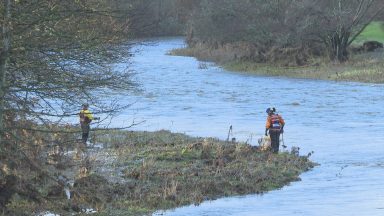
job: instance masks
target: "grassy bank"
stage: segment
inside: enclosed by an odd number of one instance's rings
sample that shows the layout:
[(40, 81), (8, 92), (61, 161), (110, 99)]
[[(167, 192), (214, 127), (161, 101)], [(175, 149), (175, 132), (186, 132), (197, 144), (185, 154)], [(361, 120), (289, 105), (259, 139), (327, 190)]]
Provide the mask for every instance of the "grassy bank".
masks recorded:
[[(299, 179), (299, 174), (313, 167), (314, 164), (305, 157), (300, 157), (287, 153), (283, 153), (279, 155), (261, 152), (256, 148), (243, 143), (228, 143), (210, 138), (194, 138), (181, 134), (177, 134), (166, 131), (152, 132), (118, 132), (104, 138), (104, 142), (112, 143), (118, 151), (115, 167), (123, 167), (122, 171), (123, 177), (126, 181), (124, 188), (126, 190), (121, 197), (111, 204), (110, 208), (106, 209), (107, 214), (116, 214), (115, 210), (133, 212), (140, 210), (146, 213), (161, 209), (167, 209), (190, 204), (198, 204), (205, 200), (209, 200), (227, 196), (255, 193), (261, 193), (281, 187)], [(111, 141), (114, 137), (123, 137), (120, 141)]]
[(341, 64), (336, 64), (328, 62), (314, 65), (316, 66), (290, 67), (273, 66), (268, 64), (262, 64), (246, 61), (234, 61), (223, 64), (223, 67), (228, 70), (245, 72), (257, 75), (272, 76), (280, 76), (298, 78), (343, 81), (350, 81), (370, 83), (384, 83), (384, 53), (374, 53), (370, 55), (366, 54), (362, 54), (354, 56), (348, 62)]
[[(148, 132), (115, 131), (107, 134), (99, 132), (96, 136), (98, 142), (103, 143), (107, 147), (90, 154), (91, 162), (87, 174), (77, 175), (74, 185), (71, 189), (72, 199), (68, 200), (62, 192), (56, 193), (55, 197), (50, 198), (49, 192), (45, 193), (46, 201), (42, 203), (17, 197), (7, 206), (12, 213), (48, 211), (63, 215), (83, 209), (90, 208), (98, 210), (95, 215), (142, 215), (149, 214), (157, 210), (168, 209), (190, 204), (198, 204), (204, 201), (233, 195), (252, 194), (259, 194), (282, 187), (293, 181), (298, 181), (301, 173), (310, 169), (315, 165), (307, 157), (289, 153), (272, 154), (268, 152), (262, 152), (256, 147), (243, 143), (229, 143), (211, 138), (196, 138), (166, 131)], [(61, 173), (78, 172), (75, 165), (70, 165), (73, 160), (69, 159), (64, 163), (68, 166), (62, 169)], [(40, 190), (46, 190), (43, 183)]]
[(178, 49), (174, 50), (170, 53), (171, 55), (192, 56), (202, 60), (215, 61), (224, 68), (231, 71), (236, 71), (265, 76), (279, 76), (297, 78), (316, 79), (340, 81), (351, 81), (371, 83), (384, 83), (384, 53), (382, 50), (369, 53), (354, 54), (350, 56), (350, 61), (343, 63), (336, 63), (323, 59), (314, 59), (308, 66), (294, 67), (296, 66), (287, 67), (276, 64), (262, 63), (258, 63), (250, 61), (240, 60), (223, 62), (217, 59), (202, 57), (199, 55), (200, 51), (192, 48), (186, 48), (182, 49)]
[[(232, 60), (236, 53), (233, 53), (229, 50), (214, 50), (201, 47), (196, 48), (191, 48), (175, 49), (170, 52), (171, 55), (192, 56), (200, 60), (211, 61), (215, 62), (222, 66), (227, 70), (243, 72), (257, 75), (268, 76), (280, 76), (298, 78), (316, 79), (342, 81), (351, 81), (371, 83), (384, 83), (384, 51), (380, 49), (374, 52), (364, 53), (351, 53), (349, 61), (342, 63), (338, 63), (332, 62), (325, 58), (310, 59), (306, 66), (297, 67), (293, 66), (280, 66), (287, 63), (281, 64), (279, 62), (271, 63), (257, 63), (252, 61), (242, 60)], [(381, 22), (373, 22), (364, 30), (354, 42), (351, 46), (360, 46), (366, 41), (375, 41), (384, 42), (384, 30)], [(232, 52), (239, 52), (235, 50)]]

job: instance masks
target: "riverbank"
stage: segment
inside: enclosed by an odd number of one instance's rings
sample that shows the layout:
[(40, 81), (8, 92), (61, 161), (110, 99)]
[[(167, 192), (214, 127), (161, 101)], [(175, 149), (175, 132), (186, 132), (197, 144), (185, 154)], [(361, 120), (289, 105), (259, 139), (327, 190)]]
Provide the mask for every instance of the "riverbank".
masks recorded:
[(161, 209), (168, 209), (191, 204), (198, 204), (205, 200), (211, 200), (221, 197), (254, 193), (261, 193), (282, 187), (290, 182), (299, 180), (298, 175), (314, 166), (305, 156), (300, 157), (287, 153), (277, 155), (259, 151), (258, 148), (242, 143), (229, 143), (210, 138), (193, 138), (183, 134), (171, 133), (167, 131), (160, 131), (155, 133), (145, 132), (118, 133), (112, 136), (127, 136), (130, 143), (120, 144), (120, 152), (117, 166), (125, 166), (122, 172), (127, 184), (133, 186), (130, 195), (119, 201), (112, 209), (122, 209), (126, 208), (145, 209), (149, 212)]
[(195, 57), (200, 60), (205, 61), (213, 61), (227, 70), (242, 72), (263, 76), (277, 76), (297, 78), (314, 79), (341, 81), (349, 81), (371, 83), (384, 83), (384, 70), (382, 69), (384, 65), (384, 53), (383, 49), (378, 49), (377, 51), (366, 53), (352, 54), (349, 61), (342, 63), (337, 63), (322, 59), (313, 59), (304, 66), (289, 66), (277, 63), (259, 63), (247, 60), (233, 60), (235, 55), (237, 54), (223, 55), (223, 50), (216, 51), (209, 48), (187, 48), (175, 49), (169, 52), (170, 55), (187, 56)]
[(71, 198), (58, 187), (54, 190), (53, 184), (43, 183), (38, 188), (44, 198), (44, 203), (40, 203), (20, 197), (14, 198), (8, 206), (9, 211), (16, 214), (28, 212), (49, 212), (61, 215), (80, 212), (89, 209), (98, 212), (93, 215), (146, 215), (158, 210), (168, 209), (191, 204), (198, 204), (206, 200), (210, 200), (228, 196), (248, 194), (259, 194), (285, 186), (291, 182), (300, 180), (299, 176), (302, 172), (307, 171), (316, 165), (305, 156), (300, 156), (286, 152), (275, 154), (260, 151), (257, 147), (242, 143), (225, 142), (212, 138), (196, 138), (177, 133), (172, 133), (168, 131), (148, 132), (116, 131), (108, 133), (97, 132), (95, 142), (105, 144), (102, 149), (100, 145), (88, 148), (88, 164), (84, 166), (84, 161), (72, 160), (73, 154), (63, 154), (61, 160), (62, 164), (59, 172), (62, 178), (73, 179), (73, 186), (68, 189)]

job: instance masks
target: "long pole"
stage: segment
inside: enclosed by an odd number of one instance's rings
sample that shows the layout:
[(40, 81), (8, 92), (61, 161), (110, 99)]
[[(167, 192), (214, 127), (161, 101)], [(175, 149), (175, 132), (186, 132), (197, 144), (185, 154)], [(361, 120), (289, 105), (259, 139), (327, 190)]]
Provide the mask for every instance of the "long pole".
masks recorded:
[(287, 147), (284, 142), (284, 135), (283, 134), (285, 133), (281, 133), (282, 139), (282, 147), (285, 148)]

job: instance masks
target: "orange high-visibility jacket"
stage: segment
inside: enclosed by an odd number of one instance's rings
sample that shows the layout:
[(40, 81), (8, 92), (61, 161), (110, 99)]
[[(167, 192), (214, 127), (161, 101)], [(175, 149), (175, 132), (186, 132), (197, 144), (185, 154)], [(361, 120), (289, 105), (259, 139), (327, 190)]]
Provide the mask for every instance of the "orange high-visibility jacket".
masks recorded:
[(280, 115), (276, 114), (271, 114), (273, 115), (268, 115), (266, 123), (266, 128), (269, 129), (275, 129), (279, 130), (285, 125), (285, 121), (284, 120)]

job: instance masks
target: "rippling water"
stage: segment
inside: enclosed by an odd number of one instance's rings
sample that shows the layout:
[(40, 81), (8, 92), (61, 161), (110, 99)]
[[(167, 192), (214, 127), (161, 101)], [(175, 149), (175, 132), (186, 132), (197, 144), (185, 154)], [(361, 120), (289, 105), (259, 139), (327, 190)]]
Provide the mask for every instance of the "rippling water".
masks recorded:
[[(202, 63), (192, 58), (166, 55), (167, 51), (185, 46), (182, 38), (157, 39), (153, 45), (135, 47), (141, 52), (136, 54), (133, 60), (133, 67), (138, 72), (137, 79), (142, 85), (143, 91), (134, 96), (122, 97), (128, 101), (135, 101), (134, 105), (120, 117), (116, 125), (123, 126), (131, 122), (145, 120), (145, 122), (134, 129), (141, 130), (155, 130), (164, 129), (196, 136), (210, 136), (226, 139), (229, 126), (233, 125), (233, 136), (240, 140), (255, 144), (257, 139), (263, 134), (267, 107), (275, 106), (286, 121), (284, 140), (288, 147), (299, 146), (302, 155), (314, 150), (311, 159), (322, 164), (314, 169), (301, 175), (302, 181), (293, 183), (281, 189), (264, 194), (225, 198), (205, 202), (198, 206), (188, 206), (155, 214), (176, 215), (345, 215), (384, 215), (384, 85), (379, 85), (255, 76), (241, 73), (227, 71), (210, 63)], [(200, 69), (202, 64), (207, 64), (207, 69)]]

